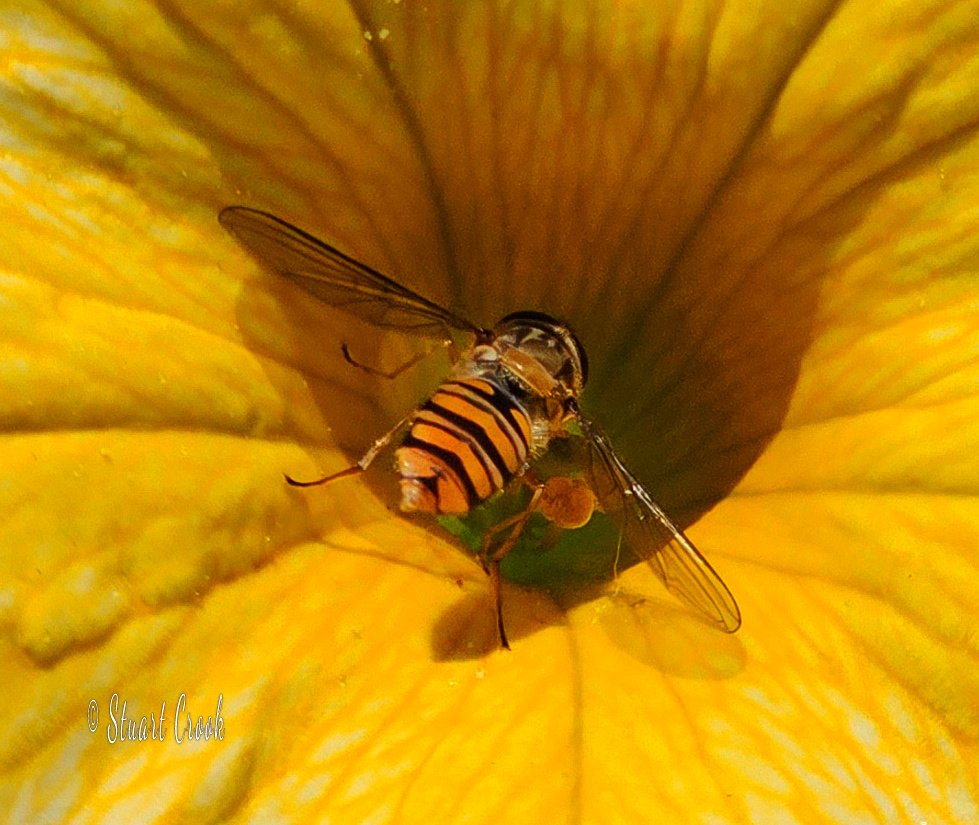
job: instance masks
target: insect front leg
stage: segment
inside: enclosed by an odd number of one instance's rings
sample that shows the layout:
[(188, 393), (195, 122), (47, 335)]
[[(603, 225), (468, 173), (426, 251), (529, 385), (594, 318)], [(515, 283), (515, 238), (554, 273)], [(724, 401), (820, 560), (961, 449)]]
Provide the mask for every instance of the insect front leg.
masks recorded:
[(417, 364), (433, 353), (443, 348), (448, 352), (450, 362), (454, 364), (459, 359), (459, 352), (455, 342), (450, 333), (449, 328), (445, 325), (444, 330), (445, 334), (443, 338), (430, 343), (426, 348), (392, 370), (386, 371), (373, 367), (356, 360), (351, 354), (347, 342), (342, 342), (341, 349), (345, 360), (353, 366), (371, 375), (392, 380)]

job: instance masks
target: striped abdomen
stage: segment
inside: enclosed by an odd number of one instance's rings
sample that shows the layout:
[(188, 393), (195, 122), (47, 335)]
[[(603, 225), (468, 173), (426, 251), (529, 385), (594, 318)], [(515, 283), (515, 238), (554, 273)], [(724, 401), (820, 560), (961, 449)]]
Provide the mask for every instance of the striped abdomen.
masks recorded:
[(464, 513), (507, 485), (526, 462), (531, 449), (532, 431), (529, 416), (513, 397), (485, 379), (468, 378), (446, 382), (422, 405), (412, 419), (408, 433), (395, 454), (398, 472), (401, 476), (401, 510), (437, 513)]

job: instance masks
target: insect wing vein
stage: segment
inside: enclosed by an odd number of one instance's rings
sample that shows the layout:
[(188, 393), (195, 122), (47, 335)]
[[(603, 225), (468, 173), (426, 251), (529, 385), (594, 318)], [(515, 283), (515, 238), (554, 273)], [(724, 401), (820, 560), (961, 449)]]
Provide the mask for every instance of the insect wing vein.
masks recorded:
[(268, 213), (241, 206), (231, 206), (222, 210), (219, 217), (221, 223), (254, 258), (273, 271), (288, 278), (325, 303), (348, 311), (378, 326), (398, 328), (432, 336), (444, 335), (447, 327), (478, 334), (481, 330), (462, 317), (428, 300), (298, 228)]
[(735, 632), (741, 624), (740, 611), (733, 596), (714, 569), (660, 507), (652, 499), (643, 486), (621, 462), (607, 438), (594, 424), (579, 415), (578, 424), (591, 449), (592, 457), (589, 470), (594, 492), (605, 510), (614, 518), (618, 517), (628, 546), (641, 559), (647, 562), (672, 592), (711, 619), (727, 632)]

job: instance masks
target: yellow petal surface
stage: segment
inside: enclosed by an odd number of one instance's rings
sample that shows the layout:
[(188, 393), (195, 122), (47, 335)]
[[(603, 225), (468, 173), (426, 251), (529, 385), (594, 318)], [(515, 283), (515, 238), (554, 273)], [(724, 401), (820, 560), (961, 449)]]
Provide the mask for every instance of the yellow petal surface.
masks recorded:
[[(13, 822), (434, 822), (963, 823), (979, 820), (979, 232), (979, 3), (462, 3), (404, 0), (341, 3), (13, 2), (0, 11), (0, 250), (0, 511), (0, 659), (6, 694), (0, 708), (0, 807)], [(745, 624), (726, 637), (667, 595), (648, 567), (631, 567), (601, 593), (549, 589), (546, 563), (538, 587), (504, 586), (513, 651), (497, 651), (490, 588), (478, 564), (431, 522), (393, 513), (390, 472), (307, 491), (286, 487), (281, 473), (307, 477), (345, 467), (438, 380), (444, 357), (387, 385), (343, 362), (341, 341), (362, 361), (391, 367), (415, 345), (343, 317), (260, 269), (216, 224), (220, 207), (241, 202), (279, 214), (482, 325), (525, 307), (567, 317), (589, 350), (592, 377), (583, 402), (662, 505), (679, 519), (737, 596)]]

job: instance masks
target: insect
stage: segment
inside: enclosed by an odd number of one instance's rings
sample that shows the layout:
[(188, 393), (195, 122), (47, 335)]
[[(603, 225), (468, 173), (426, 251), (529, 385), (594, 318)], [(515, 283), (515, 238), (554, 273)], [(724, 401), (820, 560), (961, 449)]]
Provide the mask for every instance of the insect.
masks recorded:
[[(454, 364), (451, 376), (423, 403), (377, 440), (353, 466), (312, 481), (286, 480), (302, 488), (361, 474), (396, 437), (395, 464), (400, 478), (401, 510), (435, 514), (463, 514), (520, 480), (530, 485), (533, 491), (527, 508), (489, 531), (479, 557), (493, 584), (500, 644), (509, 647), (502, 615), (500, 564), (532, 514), (540, 511), (564, 528), (583, 526), (597, 505), (615, 519), (629, 548), (658, 574), (666, 587), (725, 631), (734, 633), (742, 623), (737, 603), (717, 573), (621, 461), (603, 431), (581, 412), (579, 400), (586, 384), (588, 365), (584, 348), (567, 325), (543, 313), (526, 311), (509, 314), (491, 328), (480, 327), (419, 295), (298, 228), (270, 214), (242, 206), (228, 206), (219, 213), (220, 223), (265, 267), (288, 278), (328, 305), (342, 308), (374, 324), (449, 342), (452, 332), (464, 334), (469, 342), (464, 351), (449, 350)], [(581, 480), (556, 476), (539, 482), (531, 467), (555, 438), (579, 438), (585, 446)], [(344, 357), (355, 363), (344, 346)]]

